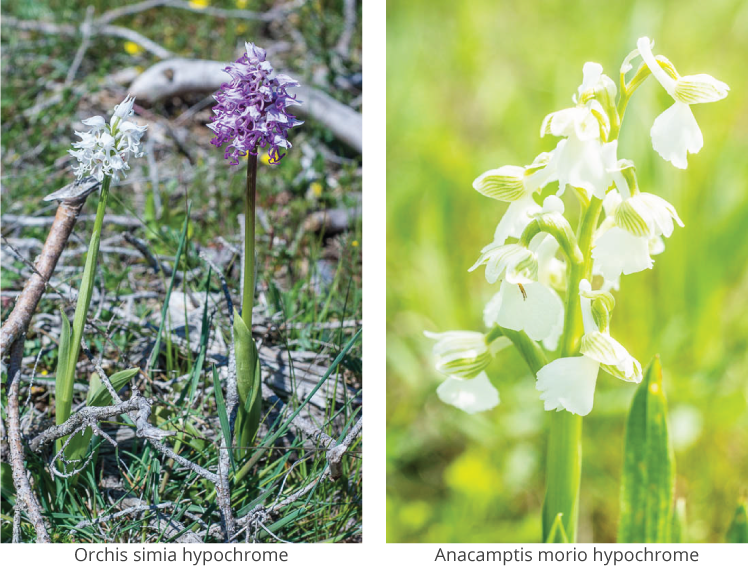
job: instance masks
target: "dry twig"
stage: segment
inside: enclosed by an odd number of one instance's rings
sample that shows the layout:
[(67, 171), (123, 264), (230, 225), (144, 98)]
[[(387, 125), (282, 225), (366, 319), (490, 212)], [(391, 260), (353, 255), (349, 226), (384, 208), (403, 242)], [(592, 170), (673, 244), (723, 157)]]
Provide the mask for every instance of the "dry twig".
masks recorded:
[(10, 354), (7, 418), (8, 435), (13, 479), (16, 491), (17, 503), (16, 513), (20, 515), (20, 507), (22, 503), (37, 533), (37, 542), (44, 543), (51, 543), (39, 504), (33, 492), (27, 477), (24, 462), (23, 447), (21, 442), (19, 400), (19, 389), (23, 350), (23, 336), (19, 336), (13, 343)]

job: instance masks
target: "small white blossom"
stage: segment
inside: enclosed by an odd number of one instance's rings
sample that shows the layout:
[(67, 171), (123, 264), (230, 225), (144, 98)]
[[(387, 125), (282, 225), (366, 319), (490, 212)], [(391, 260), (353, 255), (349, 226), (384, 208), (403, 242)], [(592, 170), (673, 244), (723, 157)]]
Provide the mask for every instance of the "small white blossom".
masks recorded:
[[(548, 340), (548, 344), (554, 349), (563, 328), (563, 302), (555, 290), (538, 281), (514, 284), (507, 280), (501, 282), (499, 290), (484, 308), (484, 323), (491, 328), (495, 324), (516, 331), (525, 331), (532, 340)], [(534, 237), (530, 245), (530, 250), (539, 250), (544, 242), (555, 239), (542, 233)], [(544, 253), (544, 262), (550, 263), (553, 258)], [(540, 279), (540, 269), (545, 270), (547, 266), (538, 265)]]
[(436, 357), (436, 369), (444, 374), (466, 378), (474, 377), (486, 368), (495, 354), (510, 343), (506, 337), (500, 337), (487, 344), (484, 333), (469, 331), (450, 331), (442, 333), (436, 333), (425, 331), (424, 336), (437, 341), (433, 348), (433, 353)]
[(674, 104), (656, 118), (650, 132), (654, 149), (666, 160), (670, 162), (676, 167), (683, 169), (687, 168), (687, 153), (698, 153), (703, 146), (703, 135), (690, 108), (690, 104), (713, 102), (725, 98), (729, 91), (729, 86), (707, 74), (701, 74), (681, 77), (669, 61), (662, 57), (655, 58), (652, 49), (653, 42), (647, 37), (642, 37), (637, 41), (638, 52), (654, 76), (674, 99)]
[(606, 91), (614, 97), (616, 88), (611, 79), (602, 73), (602, 66), (596, 63), (589, 62), (584, 65), (583, 74), (583, 82), (573, 99), (576, 103), (575, 107), (565, 109), (546, 116), (541, 127), (541, 137), (548, 134), (567, 138), (558, 143), (548, 167), (553, 171), (559, 183), (558, 195), (562, 195), (567, 185), (585, 190), (588, 194), (603, 198), (612, 181), (609, 170), (616, 162), (617, 141), (605, 143), (600, 132), (610, 130), (610, 125), (607, 111), (596, 98), (592, 98), (590, 94), (598, 90)]
[(74, 149), (68, 152), (78, 160), (78, 165), (72, 168), (79, 179), (88, 175), (94, 176), (101, 182), (105, 176), (109, 176), (116, 181), (121, 176), (125, 177), (125, 171), (129, 170), (129, 160), (131, 153), (135, 158), (143, 155), (140, 146), (140, 140), (148, 126), (139, 126), (126, 119), (133, 113), (134, 98), (128, 97), (121, 104), (117, 105), (108, 125), (102, 116), (97, 116), (83, 120), (83, 124), (91, 128), (86, 132), (74, 132), (81, 140), (72, 144)]
[(592, 409), (597, 376), (600, 368), (620, 379), (637, 383), (642, 379), (641, 364), (629, 354), (624, 347), (610, 336), (607, 326), (602, 331), (593, 317), (591, 297), (595, 296), (588, 281), (581, 280), (579, 292), (585, 334), (582, 339), (581, 356), (568, 357), (555, 360), (543, 367), (537, 374), (536, 388), (541, 392), (540, 396), (546, 410), (565, 410), (583, 416), (588, 414)]
[[(598, 230), (592, 255), (595, 263), (594, 272), (601, 275), (617, 287), (617, 281), (621, 274), (630, 274), (652, 268), (654, 262), (650, 256), (664, 251), (664, 243), (661, 236), (670, 237), (674, 229), (674, 223), (684, 226), (674, 207), (664, 199), (653, 194), (639, 192), (632, 163), (622, 159), (616, 168), (611, 170), (618, 191), (614, 190), (609, 192), (603, 203), (607, 218)], [(626, 169), (626, 175), (621, 173)]]

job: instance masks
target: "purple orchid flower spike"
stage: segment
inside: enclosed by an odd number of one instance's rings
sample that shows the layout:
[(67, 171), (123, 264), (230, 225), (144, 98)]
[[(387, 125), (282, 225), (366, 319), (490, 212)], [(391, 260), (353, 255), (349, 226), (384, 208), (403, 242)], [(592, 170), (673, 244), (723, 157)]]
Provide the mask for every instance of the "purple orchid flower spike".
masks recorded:
[(219, 148), (228, 143), (225, 149), (225, 158), (230, 159), (232, 165), (238, 165), (240, 157), (257, 154), (259, 148), (267, 148), (271, 163), (278, 163), (285, 155), (283, 150), (292, 147), (287, 138), (289, 129), (303, 123), (287, 112), (289, 106), (301, 104), (296, 98), (287, 92), (287, 88), (298, 86), (298, 82), (286, 75), (279, 74), (271, 78), (273, 67), (266, 59), (266, 51), (248, 42), (245, 53), (225, 70), (231, 77), (231, 82), (223, 84), (220, 91), (214, 97), (218, 103), (213, 110), (215, 114), (209, 126), (216, 134), (211, 143)]

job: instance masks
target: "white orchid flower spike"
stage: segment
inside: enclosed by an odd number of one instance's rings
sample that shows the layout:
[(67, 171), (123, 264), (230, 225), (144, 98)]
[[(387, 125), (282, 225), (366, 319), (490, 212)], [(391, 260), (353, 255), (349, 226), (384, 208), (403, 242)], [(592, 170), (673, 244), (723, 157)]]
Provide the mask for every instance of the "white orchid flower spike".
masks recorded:
[(580, 283), (580, 299), (585, 333), (581, 345), (581, 356), (560, 358), (544, 366), (537, 374), (536, 388), (541, 392), (540, 396), (546, 410), (565, 410), (583, 416), (588, 414), (592, 409), (597, 376), (600, 368), (624, 381), (639, 383), (642, 379), (641, 364), (629, 354), (624, 347), (610, 336), (608, 329), (610, 314), (614, 304), (613, 296), (603, 291), (592, 291), (589, 281), (583, 279)]
[(700, 74), (680, 77), (671, 62), (661, 56), (655, 57), (652, 51), (653, 42), (647, 37), (641, 37), (637, 43), (639, 53), (651, 72), (674, 100), (674, 104), (656, 118), (650, 132), (654, 149), (666, 160), (670, 162), (676, 167), (683, 169), (687, 168), (687, 155), (698, 153), (703, 146), (703, 135), (690, 108), (691, 104), (714, 102), (725, 98), (730, 90), (728, 85), (707, 74)]

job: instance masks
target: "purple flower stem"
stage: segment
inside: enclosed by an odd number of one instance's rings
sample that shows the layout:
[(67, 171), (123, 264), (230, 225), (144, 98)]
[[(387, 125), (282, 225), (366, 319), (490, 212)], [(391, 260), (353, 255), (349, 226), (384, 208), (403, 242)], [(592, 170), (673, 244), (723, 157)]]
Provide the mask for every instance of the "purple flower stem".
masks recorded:
[(244, 264), (244, 283), (242, 301), (242, 318), (250, 332), (252, 328), (252, 314), (255, 284), (255, 228), (257, 161), (257, 152), (248, 154), (247, 179), (246, 183), (245, 206)]

